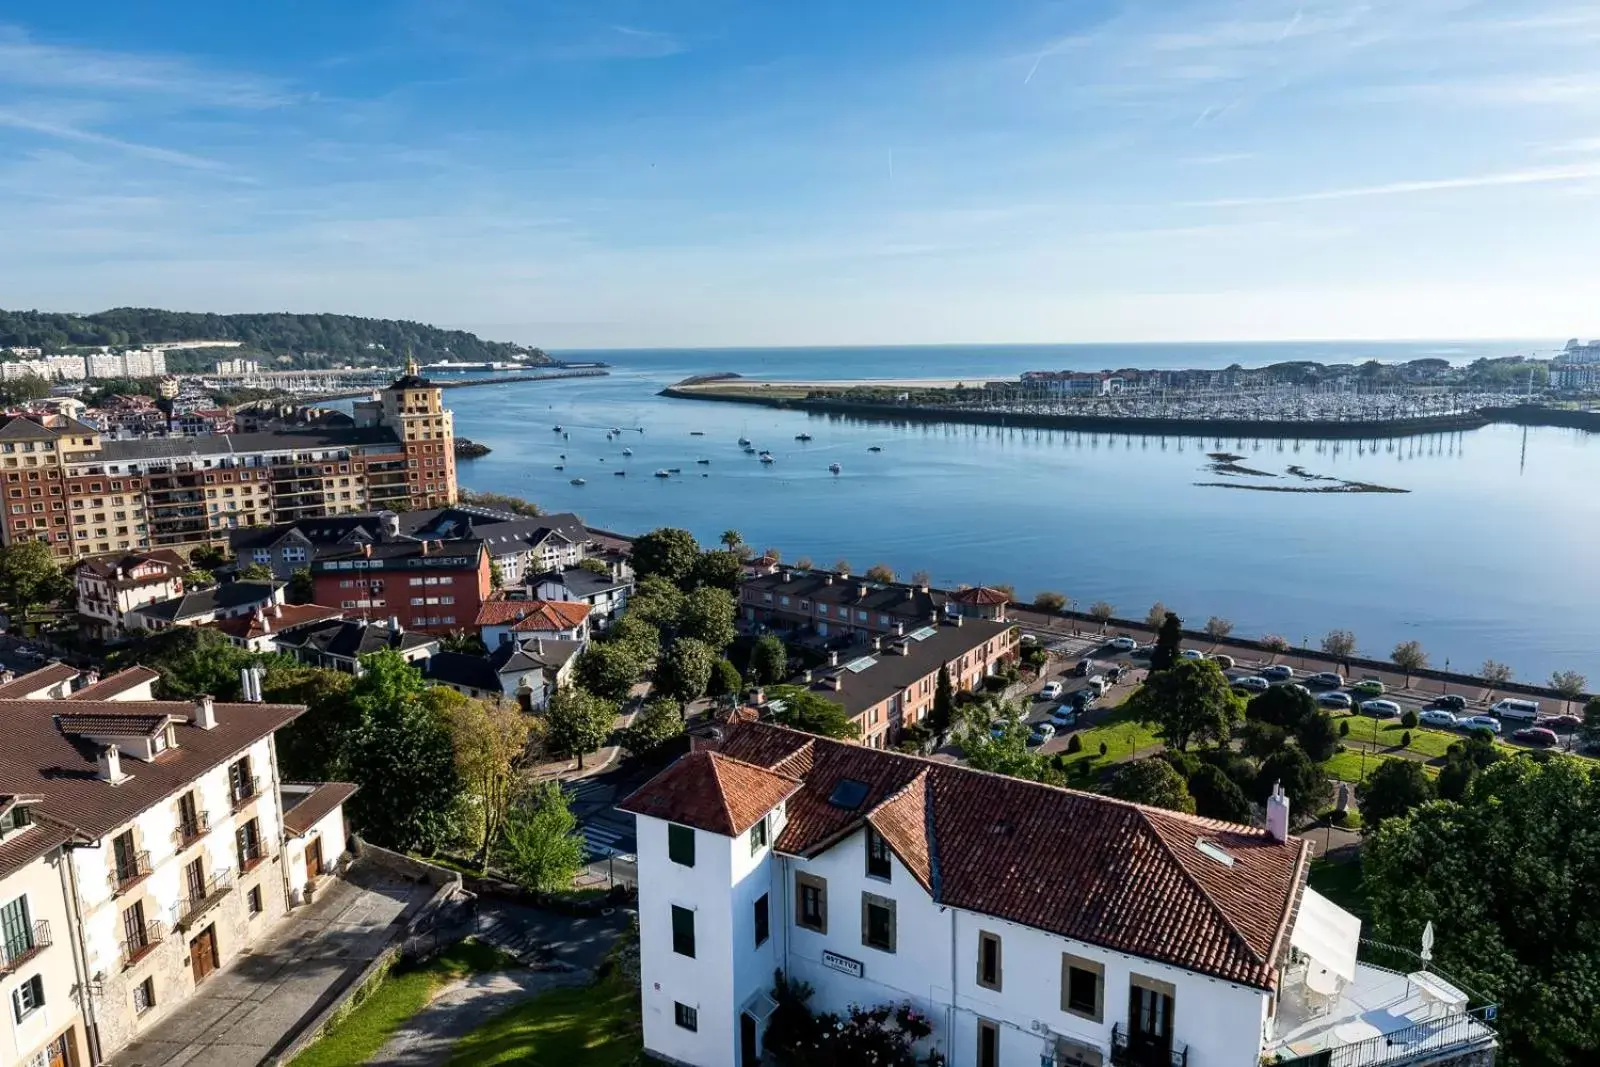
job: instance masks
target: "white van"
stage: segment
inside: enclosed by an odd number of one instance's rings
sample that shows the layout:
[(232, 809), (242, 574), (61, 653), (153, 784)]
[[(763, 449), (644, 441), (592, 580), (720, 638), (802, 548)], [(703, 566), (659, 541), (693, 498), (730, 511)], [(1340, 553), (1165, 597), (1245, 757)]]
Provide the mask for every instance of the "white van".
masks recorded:
[(1102, 675), (1095, 675), (1087, 679), (1086, 688), (1094, 692), (1097, 697), (1103, 697), (1108, 687), (1106, 680)]
[(1540, 705), (1535, 701), (1522, 699), (1506, 698), (1497, 702), (1490, 708), (1490, 712), (1500, 719), (1533, 722), (1539, 717)]

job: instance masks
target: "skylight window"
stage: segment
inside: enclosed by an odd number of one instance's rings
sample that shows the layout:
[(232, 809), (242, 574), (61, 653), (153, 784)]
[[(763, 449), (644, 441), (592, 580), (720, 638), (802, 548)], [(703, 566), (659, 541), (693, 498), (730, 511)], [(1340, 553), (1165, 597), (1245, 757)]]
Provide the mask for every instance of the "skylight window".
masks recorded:
[(1234, 866), (1236, 860), (1221, 845), (1208, 839), (1201, 838), (1196, 841), (1196, 848), (1206, 856), (1230, 868)]
[(829, 805), (845, 810), (855, 810), (862, 804), (871, 789), (867, 783), (853, 779), (841, 779), (835, 786), (828, 799)]
[(925, 627), (915, 631), (908, 635), (908, 640), (911, 640), (920, 642), (932, 637), (938, 632), (936, 628), (930, 627)]
[(842, 669), (855, 673), (859, 673), (871, 667), (877, 662), (876, 658), (869, 656), (865, 656), (854, 660), (844, 665)]

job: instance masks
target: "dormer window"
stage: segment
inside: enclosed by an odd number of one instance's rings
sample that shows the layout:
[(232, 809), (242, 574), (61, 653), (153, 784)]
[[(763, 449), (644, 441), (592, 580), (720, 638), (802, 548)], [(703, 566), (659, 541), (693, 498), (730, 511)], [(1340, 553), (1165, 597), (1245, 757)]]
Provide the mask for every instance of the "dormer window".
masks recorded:
[(0, 815), (0, 841), (16, 832), (25, 829), (32, 824), (31, 814), (29, 808), (21, 804), (14, 804)]

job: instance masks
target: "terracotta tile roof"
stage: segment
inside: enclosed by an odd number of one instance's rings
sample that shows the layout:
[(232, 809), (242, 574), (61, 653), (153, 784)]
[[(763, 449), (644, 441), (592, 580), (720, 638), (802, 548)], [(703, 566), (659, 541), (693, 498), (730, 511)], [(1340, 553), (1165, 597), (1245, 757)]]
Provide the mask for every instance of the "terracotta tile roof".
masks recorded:
[[(360, 787), (352, 783), (336, 782), (319, 783), (283, 814), (284, 829), (294, 837), (304, 836), (322, 818), (356, 793)], [(285, 787), (310, 783), (284, 783)]]
[(148, 737), (166, 725), (171, 716), (159, 713), (117, 714), (77, 714), (69, 711), (56, 715), (56, 722), (63, 733), (72, 736), (107, 736)]
[(697, 751), (683, 757), (616, 806), (620, 809), (732, 837), (744, 833), (771, 809), (801, 788), (801, 780), (708, 751)]
[(21, 676), (8, 683), (0, 684), (0, 700), (19, 699), (47, 688), (76, 678), (80, 673), (77, 669), (59, 662), (52, 662), (45, 666)]
[(67, 700), (109, 700), (142, 684), (154, 682), (160, 678), (159, 672), (141, 665), (136, 665), (115, 673), (82, 688), (68, 695)]
[(5, 841), (0, 842), (0, 879), (7, 877), (34, 860), (76, 837), (74, 831), (68, 827), (43, 819), (35, 818), (33, 826), (25, 831), (8, 835)]
[(997, 589), (979, 586), (953, 592), (949, 594), (949, 599), (958, 603), (991, 606), (1008, 604), (1010, 599), (1007, 594)]
[[(788, 823), (775, 845), (784, 853), (815, 856), (870, 821), (938, 902), (1252, 987), (1272, 990), (1277, 980), (1275, 962), (1300, 889), (1307, 848), (1298, 838), (1279, 843), (1263, 830), (1199, 818), (805, 734), (764, 723), (731, 722), (715, 755), (804, 778), (788, 805)], [(844, 778), (862, 783), (867, 794), (855, 808), (846, 810), (828, 802), (834, 789)], [(1208, 854), (1214, 847), (1233, 859), (1231, 866)]]
[[(304, 713), (305, 707), (295, 705), (215, 703), (217, 726), (205, 731), (188, 722), (194, 708), (187, 702), (137, 701), (57, 701), (0, 699), (0, 720), (6, 724), (4, 745), (0, 745), (0, 794), (37, 794), (44, 798), (34, 809), (50, 820), (73, 827), (87, 838), (98, 838), (182, 790), (210, 770), (223, 765)], [(122, 765), (126, 778), (115, 786), (96, 777), (98, 745), (62, 732), (54, 720), (62, 712), (76, 716), (175, 716), (176, 745), (149, 762), (124, 755)], [(255, 772), (265, 777), (269, 768), (257, 767)]]
[(588, 604), (576, 602), (528, 600), (493, 600), (482, 604), (473, 625), (481, 626), (512, 624), (511, 629), (517, 632), (556, 631), (568, 630), (581, 626), (591, 610)]
[[(181, 576), (188, 568), (182, 556), (172, 550), (160, 549), (146, 552), (113, 555), (83, 560), (79, 569), (97, 577), (118, 583), (124, 587), (168, 581), (175, 576)], [(159, 573), (139, 578), (132, 578), (127, 575), (141, 564), (158, 564)], [(118, 571), (125, 575), (119, 580)]]
[(216, 620), (205, 625), (240, 640), (254, 640), (295, 627), (344, 617), (342, 609), (311, 604), (282, 604), (263, 610), (261, 619), (254, 613)]

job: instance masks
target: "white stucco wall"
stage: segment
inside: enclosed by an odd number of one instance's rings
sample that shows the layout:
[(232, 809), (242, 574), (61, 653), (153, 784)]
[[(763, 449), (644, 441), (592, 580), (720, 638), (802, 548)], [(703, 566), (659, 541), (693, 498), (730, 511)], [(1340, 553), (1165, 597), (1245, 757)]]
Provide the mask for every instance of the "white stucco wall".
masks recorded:
[[(42, 1046), (75, 1022), (82, 1031), (80, 1016), (72, 991), (77, 982), (71, 944), (72, 934), (59, 870), (60, 853), (54, 850), (0, 881), (0, 906), (25, 896), (31, 922), (48, 921), (52, 944), (9, 973), (0, 976), (0, 1013), (4, 1020), (0, 1033), (0, 1067), (23, 1063)], [(37, 975), (43, 980), (44, 1004), (20, 1022), (16, 1021), (12, 997), (16, 989)], [(38, 833), (37, 828), (22, 833)]]

